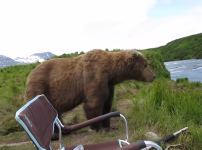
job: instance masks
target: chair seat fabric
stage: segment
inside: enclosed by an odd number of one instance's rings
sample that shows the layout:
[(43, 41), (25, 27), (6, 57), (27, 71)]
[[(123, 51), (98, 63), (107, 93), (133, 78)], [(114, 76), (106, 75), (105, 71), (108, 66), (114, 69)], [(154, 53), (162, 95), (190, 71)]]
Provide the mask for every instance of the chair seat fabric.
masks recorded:
[(54, 125), (56, 120), (58, 116), (56, 111), (44, 95), (39, 95), (37, 96), (26, 104), (20, 109), (16, 112), (16, 114), (15, 118), (22, 126), (25, 130), (28, 135), (38, 149), (45, 150), (51, 149), (50, 144), (51, 139), (54, 131)]
[[(120, 146), (118, 139), (117, 141), (110, 141), (102, 143), (90, 144), (83, 145), (84, 149), (85, 150), (115, 150), (121, 147)], [(66, 146), (64, 150), (74, 150), (74, 148), (78, 147), (76, 146), (68, 146), (70, 147)]]

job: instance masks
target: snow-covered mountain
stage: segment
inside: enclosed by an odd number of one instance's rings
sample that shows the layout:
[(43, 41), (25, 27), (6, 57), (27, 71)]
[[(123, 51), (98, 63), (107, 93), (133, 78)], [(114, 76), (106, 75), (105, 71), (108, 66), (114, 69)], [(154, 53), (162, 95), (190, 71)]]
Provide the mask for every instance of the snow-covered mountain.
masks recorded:
[(13, 59), (6, 56), (0, 55), (0, 68), (2, 68), (10, 66), (17, 65), (28, 64), (38, 62), (42, 62), (46, 60), (52, 58), (50, 57), (56, 56), (53, 53), (49, 52), (44, 52), (42, 53), (36, 53), (27, 57), (18, 57), (13, 60)]
[(0, 55), (0, 68), (2, 68), (15, 65), (22, 64), (20, 62), (16, 62), (16, 61), (6, 56), (2, 55)]
[(14, 59), (15, 61), (25, 63), (29, 63), (42, 62), (46, 60), (51, 58), (51, 57), (55, 56), (53, 53), (49, 52), (45, 52), (43, 53), (36, 53), (27, 57), (18, 57)]

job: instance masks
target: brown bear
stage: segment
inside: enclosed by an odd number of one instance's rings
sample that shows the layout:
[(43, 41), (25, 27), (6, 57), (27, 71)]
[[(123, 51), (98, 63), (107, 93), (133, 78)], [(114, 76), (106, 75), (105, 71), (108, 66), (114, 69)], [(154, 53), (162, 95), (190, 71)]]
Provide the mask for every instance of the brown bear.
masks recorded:
[[(155, 74), (151, 72), (148, 66), (147, 60), (138, 52), (134, 50), (128, 50), (116, 52), (109, 52), (102, 50), (95, 50), (90, 51), (85, 54), (72, 58), (63, 58), (51, 59), (46, 61), (42, 63), (33, 70), (29, 75), (27, 79), (26, 89), (25, 96), (25, 100), (29, 101), (39, 94), (44, 94), (52, 104), (57, 111), (60, 121), (61, 119), (61, 114), (70, 110), (83, 103), (83, 108), (86, 114), (87, 119), (93, 118), (103, 114), (109, 113), (111, 110), (114, 93), (114, 87), (115, 85), (127, 80), (134, 80), (146, 82), (151, 82), (156, 78)], [(97, 124), (94, 124), (91, 128), (97, 131), (101, 128), (110, 128), (110, 121), (109, 119)]]

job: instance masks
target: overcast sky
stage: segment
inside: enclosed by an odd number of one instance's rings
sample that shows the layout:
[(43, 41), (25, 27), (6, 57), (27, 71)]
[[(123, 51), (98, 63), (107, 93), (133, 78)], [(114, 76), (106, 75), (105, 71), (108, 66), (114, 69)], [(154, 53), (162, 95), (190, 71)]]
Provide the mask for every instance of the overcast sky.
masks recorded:
[(0, 55), (4, 55), (12, 58), (28, 56), (35, 53), (44, 52), (51, 52), (57, 55), (68, 53), (86, 51), (97, 48), (102, 49), (113, 49), (117, 48), (124, 49), (130, 49), (134, 48), (139, 49), (143, 49), (155, 47), (163, 45), (175, 39), (193, 34), (200, 33), (202, 32), (202, 0), (56, 0), (0, 0)]

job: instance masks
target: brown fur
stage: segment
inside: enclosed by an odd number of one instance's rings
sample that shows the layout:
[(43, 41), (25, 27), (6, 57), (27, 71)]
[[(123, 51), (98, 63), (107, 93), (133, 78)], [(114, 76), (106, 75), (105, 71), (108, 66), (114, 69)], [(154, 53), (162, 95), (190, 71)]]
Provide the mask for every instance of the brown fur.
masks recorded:
[[(86, 114), (87, 119), (90, 119), (100, 115), (105, 114), (111, 111), (112, 102), (114, 93), (114, 86), (126, 80), (136, 80), (146, 82), (151, 82), (154, 80), (155, 76), (149, 69), (147, 65), (147, 61), (141, 54), (134, 50), (115, 52), (108, 52), (101, 50), (92, 50), (80, 56), (73, 58), (64, 58), (52, 59), (44, 62), (35, 68), (29, 75), (27, 80), (25, 98), (26, 102), (32, 99), (37, 95), (40, 94), (45, 94), (46, 96), (53, 105), (58, 112), (60, 120), (61, 118), (61, 114), (70, 110), (83, 103), (83, 107)], [(92, 126), (92, 128), (98, 130), (102, 127), (110, 127), (110, 120), (106, 120), (99, 124)]]

